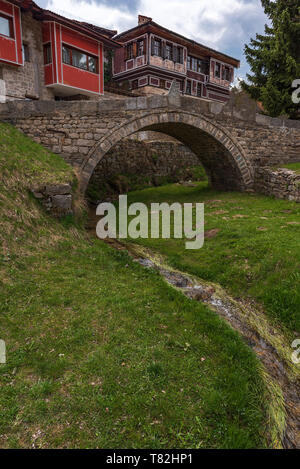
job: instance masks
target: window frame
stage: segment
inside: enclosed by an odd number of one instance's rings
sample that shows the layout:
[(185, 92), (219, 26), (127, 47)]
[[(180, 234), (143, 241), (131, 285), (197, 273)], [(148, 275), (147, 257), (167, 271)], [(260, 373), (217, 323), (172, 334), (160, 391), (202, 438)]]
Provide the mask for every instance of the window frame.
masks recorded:
[(187, 80), (186, 85), (186, 91), (185, 89), (186, 94), (191, 96), (192, 94), (192, 82), (191, 80)]
[(177, 55), (176, 59), (177, 59), (176, 63), (183, 65), (184, 63), (184, 51), (183, 47), (179, 46), (175, 46), (177, 47), (177, 52), (176, 56)]
[(167, 42), (165, 48), (165, 59), (172, 61), (173, 61), (173, 45), (171, 43)]
[[(209, 69), (209, 62), (205, 61), (205, 59), (203, 59), (192, 56), (189, 55), (188, 58), (187, 62), (187, 66), (188, 70), (204, 75), (208, 75)], [(205, 66), (207, 66), (206, 70), (203, 70), (203, 66), (207, 65)]]
[[(158, 57), (162, 57), (162, 40), (158, 38), (154, 38), (153, 41), (153, 54), (151, 55)], [(157, 49), (157, 54), (156, 52)]]
[(196, 93), (197, 97), (200, 97), (198, 98), (202, 97), (202, 84), (199, 82), (197, 82), (197, 89)]
[(132, 60), (133, 58), (133, 43), (129, 43), (131, 44), (127, 44), (126, 48), (127, 52), (127, 60)]
[(30, 62), (30, 52), (28, 44), (24, 43), (22, 43), (22, 56), (24, 64), (26, 61), (27, 63)]
[[(48, 65), (52, 63), (52, 49), (51, 44), (50, 42), (43, 45), (44, 61), (44, 65)], [(49, 51), (49, 54), (46, 52)]]
[(137, 57), (141, 57), (141, 56), (145, 55), (144, 44), (144, 39), (140, 40), (138, 40), (137, 43)]
[[(214, 78), (222, 79), (221, 78), (221, 63), (219, 62), (215, 62)], [(217, 67), (218, 65), (218, 69), (219, 71), (217, 75)]]
[[(230, 82), (231, 78), (231, 71), (230, 67), (225, 65), (223, 69), (223, 75), (222, 79), (228, 82)], [(228, 76), (227, 74), (228, 72)]]
[(14, 22), (13, 17), (10, 16), (2, 13), (1, 11), (0, 14), (0, 18), (2, 18), (8, 21), (9, 33), (9, 35), (4, 34), (0, 32), (0, 36), (6, 38), (11, 39), (15, 39)]
[(137, 79), (133, 80), (132, 79), (131, 86), (131, 90), (137, 90), (139, 87), (139, 80)]
[[(62, 44), (62, 63), (65, 65), (71, 66), (80, 70), (98, 75), (99, 73), (99, 61), (97, 56), (93, 55), (81, 50), (63, 43)], [(74, 51), (81, 54), (86, 56), (86, 68), (81, 67), (77, 65), (74, 65), (73, 60), (73, 51)], [(70, 63), (68, 63), (64, 61), (64, 57), (63, 50), (64, 48), (69, 51)], [(95, 60), (96, 65), (96, 69), (95, 71), (91, 70), (90, 69), (89, 59), (91, 59)]]

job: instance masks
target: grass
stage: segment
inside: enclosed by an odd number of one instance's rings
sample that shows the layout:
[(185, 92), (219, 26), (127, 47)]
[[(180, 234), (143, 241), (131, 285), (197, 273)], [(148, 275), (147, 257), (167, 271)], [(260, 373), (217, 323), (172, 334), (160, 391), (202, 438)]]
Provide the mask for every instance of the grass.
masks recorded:
[(292, 163), (286, 164), (282, 166), (275, 168), (278, 169), (283, 168), (288, 169), (294, 171), (298, 175), (300, 175), (300, 162), (298, 163)]
[(257, 194), (225, 193), (216, 192), (208, 188), (206, 183), (202, 183), (195, 187), (185, 187), (178, 185), (173, 185), (131, 193), (128, 202), (143, 202), (147, 204), (154, 202), (205, 202), (205, 231), (219, 230), (215, 236), (206, 240), (203, 248), (197, 251), (185, 250), (185, 240), (173, 239), (169, 240), (159, 239), (137, 240), (137, 242), (165, 255), (172, 266), (223, 286), (234, 296), (253, 299), (262, 304), (271, 321), (291, 332), (295, 331), (300, 332), (300, 291), (299, 287), (300, 275), (300, 204), (281, 200), (277, 200)]
[(178, 169), (176, 173), (171, 175), (165, 176), (150, 175), (146, 176), (141, 174), (116, 174), (106, 178), (101, 185), (96, 181), (91, 181), (88, 187), (86, 195), (91, 202), (95, 203), (110, 198), (114, 199), (118, 197), (118, 194), (125, 194), (131, 191), (137, 191), (152, 186), (160, 186), (167, 185), (174, 182), (193, 180), (202, 181), (206, 181), (207, 179), (203, 166), (199, 165), (190, 167)]
[[(263, 448), (269, 444), (268, 411), (269, 399), (256, 357), (235, 332), (205, 306), (187, 299), (170, 287), (153, 271), (143, 269), (124, 252), (116, 252), (98, 240), (92, 240), (70, 219), (59, 221), (47, 216), (27, 190), (35, 181), (52, 182), (69, 181), (73, 176), (71, 169), (56, 156), (50, 154), (9, 126), (0, 125), (1, 158), (0, 165), (1, 256), (0, 261), (0, 338), (6, 341), (8, 362), (0, 367), (0, 448)], [(186, 198), (191, 196), (187, 189)]]

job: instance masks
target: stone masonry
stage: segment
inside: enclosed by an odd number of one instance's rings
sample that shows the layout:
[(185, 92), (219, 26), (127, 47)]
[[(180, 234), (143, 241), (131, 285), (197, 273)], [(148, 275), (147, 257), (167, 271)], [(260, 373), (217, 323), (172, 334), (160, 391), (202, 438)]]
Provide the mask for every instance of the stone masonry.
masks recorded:
[(35, 198), (39, 200), (41, 204), (45, 207), (45, 209), (53, 215), (59, 217), (71, 214), (73, 213), (72, 205), (73, 199), (72, 188), (70, 184), (58, 184), (54, 185), (49, 185), (33, 188), (32, 187), (32, 192)]
[(282, 168), (274, 169), (266, 167), (267, 168), (258, 168), (255, 175), (255, 190), (266, 195), (274, 196), (274, 197), (282, 199), (286, 199), (291, 201), (300, 202), (300, 174), (296, 174), (296, 172), (286, 169)]
[(160, 140), (159, 133), (151, 140), (141, 140), (134, 138), (128, 138), (123, 140), (114, 146), (97, 165), (92, 175), (90, 183), (93, 188), (98, 189), (101, 193), (101, 188), (105, 188), (111, 194), (132, 190), (131, 181), (139, 180), (141, 187), (144, 180), (144, 185), (159, 185), (163, 182), (177, 182), (180, 180), (188, 180), (192, 178), (192, 169), (200, 165), (199, 158), (186, 146), (175, 140)]
[(300, 121), (292, 121), (281, 118), (276, 119), (257, 114), (256, 103), (241, 95), (233, 96), (227, 105), (194, 99), (176, 94), (166, 96), (158, 96), (122, 99), (104, 99), (99, 102), (57, 102), (53, 101), (41, 102), (10, 102), (0, 105), (0, 119), (11, 123), (38, 142), (59, 154), (80, 170), (80, 188), (84, 192), (96, 167), (102, 158), (117, 144), (123, 139), (137, 132), (146, 130), (162, 132), (176, 138), (191, 149), (201, 161), (214, 188), (226, 190), (245, 190), (254, 188), (255, 174), (258, 168), (266, 166), (275, 166), (300, 160)]
[(27, 45), (29, 52), (29, 61), (24, 62), (24, 67), (18, 67), (5, 64), (0, 64), (0, 78), (5, 86), (6, 100), (25, 99), (27, 98), (32, 99), (50, 100), (55, 98), (52, 91), (44, 86), (44, 73), (43, 42), (40, 22), (32, 18), (32, 14), (22, 12), (22, 23), (23, 43)]

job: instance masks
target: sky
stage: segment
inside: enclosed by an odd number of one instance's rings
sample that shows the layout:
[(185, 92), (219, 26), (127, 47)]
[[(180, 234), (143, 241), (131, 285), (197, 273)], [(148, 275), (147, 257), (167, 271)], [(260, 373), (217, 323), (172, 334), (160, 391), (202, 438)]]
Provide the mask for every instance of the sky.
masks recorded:
[(249, 69), (243, 54), (244, 45), (257, 33), (263, 33), (267, 19), (262, 8), (260, 0), (35, 0), (40, 6), (70, 18), (88, 21), (94, 24), (121, 32), (136, 26), (138, 14), (149, 16), (157, 23), (190, 38), (236, 58), (241, 61), (241, 66), (235, 76), (244, 78)]

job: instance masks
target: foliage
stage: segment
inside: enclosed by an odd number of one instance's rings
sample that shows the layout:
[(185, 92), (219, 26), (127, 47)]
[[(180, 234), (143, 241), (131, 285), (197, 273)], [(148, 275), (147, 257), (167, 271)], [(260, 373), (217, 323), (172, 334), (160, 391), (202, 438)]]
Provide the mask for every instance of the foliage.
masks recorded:
[(250, 44), (245, 46), (245, 52), (246, 58), (251, 68), (252, 74), (247, 74), (247, 81), (242, 83), (242, 87), (249, 92), (252, 98), (261, 102), (265, 110), (269, 115), (274, 117), (282, 115), (286, 115), (292, 118), (299, 118), (299, 105), (292, 103), (292, 95), (293, 91), (292, 84), (294, 80), (300, 78), (300, 11), (299, 0), (262, 0), (262, 4), (270, 21), (271, 25), (265, 25), (265, 35), (257, 34), (255, 39), (251, 39)]

